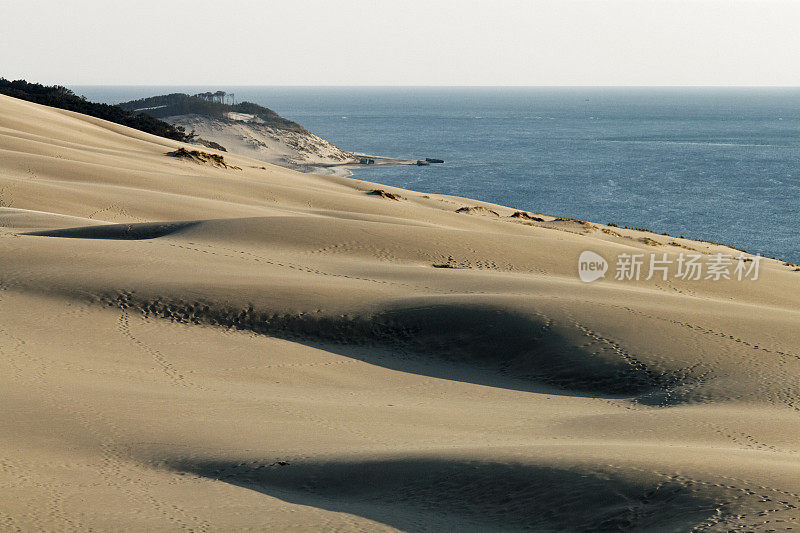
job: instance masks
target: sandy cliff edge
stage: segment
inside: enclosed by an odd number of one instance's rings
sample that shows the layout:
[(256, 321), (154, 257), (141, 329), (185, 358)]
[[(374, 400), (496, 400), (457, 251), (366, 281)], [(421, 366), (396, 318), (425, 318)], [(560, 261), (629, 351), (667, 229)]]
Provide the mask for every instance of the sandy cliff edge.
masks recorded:
[(183, 127), (188, 132), (194, 131), (200, 139), (216, 142), (224, 147), (228, 152), (302, 172), (346, 176), (351, 175), (350, 169), (364, 167), (360, 162), (363, 159), (372, 160), (375, 165), (406, 165), (415, 164), (417, 160), (410, 160), (368, 155), (346, 151), (312, 133), (305, 131), (298, 132), (284, 130), (269, 126), (253, 115), (231, 112), (224, 119), (201, 115), (180, 115), (164, 117), (163, 120), (171, 124)]

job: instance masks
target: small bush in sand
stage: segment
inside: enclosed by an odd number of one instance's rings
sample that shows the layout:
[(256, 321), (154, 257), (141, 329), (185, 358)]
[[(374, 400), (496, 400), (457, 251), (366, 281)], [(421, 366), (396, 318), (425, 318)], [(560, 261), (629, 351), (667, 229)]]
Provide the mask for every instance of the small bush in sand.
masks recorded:
[(225, 168), (230, 168), (239, 169), (239, 167), (229, 166), (221, 155), (204, 152), (197, 150), (188, 150), (184, 148), (180, 148), (172, 152), (168, 152), (166, 155), (177, 158), (190, 160), (202, 164), (208, 164)]
[(515, 211), (509, 218), (515, 218), (533, 221), (540, 222), (546, 221), (542, 218), (533, 216), (526, 212), (522, 211)]
[(472, 214), (482, 214), (487, 215), (500, 216), (497, 212), (482, 206), (475, 206), (471, 207), (463, 207), (456, 210), (457, 213)]
[(582, 225), (587, 226), (591, 225), (589, 223), (583, 220), (578, 219), (569, 217), (558, 217), (553, 220), (553, 222), (573, 222)]
[(386, 191), (382, 189), (375, 189), (367, 193), (367, 194), (371, 195), (380, 196), (380, 197), (397, 201), (404, 200), (405, 198), (398, 194)]

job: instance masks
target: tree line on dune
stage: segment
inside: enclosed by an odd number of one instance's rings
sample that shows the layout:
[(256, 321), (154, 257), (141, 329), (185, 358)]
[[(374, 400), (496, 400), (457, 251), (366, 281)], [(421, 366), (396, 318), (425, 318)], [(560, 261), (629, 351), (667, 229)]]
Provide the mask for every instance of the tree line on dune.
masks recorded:
[(122, 108), (129, 111), (144, 110), (153, 117), (160, 118), (171, 116), (193, 114), (224, 118), (227, 113), (234, 112), (253, 115), (263, 120), (265, 125), (278, 129), (302, 133), (308, 132), (300, 125), (282, 117), (272, 110), (251, 102), (244, 102), (233, 104), (227, 104), (220, 100), (226, 95), (222, 90), (215, 93), (201, 93), (194, 95), (175, 93), (134, 100), (117, 104)]
[(47, 86), (22, 80), (10, 81), (4, 78), (0, 78), (0, 94), (56, 108), (77, 112), (133, 128), (144, 132), (179, 141), (188, 142), (194, 138), (194, 133), (187, 134), (182, 126), (174, 126), (148, 114), (125, 109), (119, 106), (88, 101), (85, 97), (77, 95), (67, 88), (59, 85)]

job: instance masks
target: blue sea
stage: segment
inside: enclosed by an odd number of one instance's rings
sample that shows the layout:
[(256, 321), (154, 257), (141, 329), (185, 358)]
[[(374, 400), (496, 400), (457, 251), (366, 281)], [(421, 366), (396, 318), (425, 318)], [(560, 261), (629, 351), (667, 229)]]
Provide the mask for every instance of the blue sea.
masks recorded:
[(800, 88), (573, 88), (253, 87), (192, 86), (182, 87), (94, 86), (71, 88), (90, 99), (110, 103), (171, 92), (197, 92), (221, 90), (235, 93), (236, 101), (249, 100), (272, 109), (344, 149), (378, 155), (415, 159), (429, 157), (445, 159), (445, 164), (426, 167), (391, 167), (357, 170), (355, 177), (421, 191), (465, 196), (526, 210), (656, 231), (731, 244), (754, 253), (800, 263)]

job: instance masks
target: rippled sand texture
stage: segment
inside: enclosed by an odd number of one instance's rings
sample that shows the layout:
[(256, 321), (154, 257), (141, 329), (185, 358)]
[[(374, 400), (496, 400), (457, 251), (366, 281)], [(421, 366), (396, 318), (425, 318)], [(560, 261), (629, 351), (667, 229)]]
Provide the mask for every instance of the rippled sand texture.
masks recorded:
[(102, 121), (0, 96), (0, 445), (0, 530), (393, 530), (783, 530), (800, 526), (800, 272), (778, 261), (763, 260), (758, 281), (579, 281), (576, 258), (586, 249), (611, 259), (621, 253), (739, 253), (725, 247), (533, 213), (513, 216), (515, 209), (460, 198), (422, 194), (341, 177), (302, 174), (225, 153), (226, 168), (165, 156), (182, 145)]

